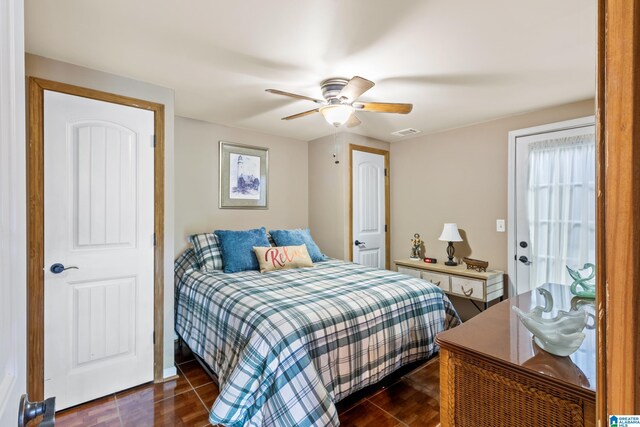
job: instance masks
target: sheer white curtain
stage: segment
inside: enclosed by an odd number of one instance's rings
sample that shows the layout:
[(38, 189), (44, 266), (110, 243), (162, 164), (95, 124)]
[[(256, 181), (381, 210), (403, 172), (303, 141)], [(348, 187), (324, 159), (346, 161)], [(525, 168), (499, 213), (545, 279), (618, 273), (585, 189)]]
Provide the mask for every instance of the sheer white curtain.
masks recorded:
[(571, 284), (571, 279), (565, 269), (565, 265), (575, 268), (581, 268), (585, 262), (595, 263), (595, 136), (591, 134), (552, 139), (529, 144), (528, 213), (532, 264), (530, 282), (534, 286), (549, 282)]

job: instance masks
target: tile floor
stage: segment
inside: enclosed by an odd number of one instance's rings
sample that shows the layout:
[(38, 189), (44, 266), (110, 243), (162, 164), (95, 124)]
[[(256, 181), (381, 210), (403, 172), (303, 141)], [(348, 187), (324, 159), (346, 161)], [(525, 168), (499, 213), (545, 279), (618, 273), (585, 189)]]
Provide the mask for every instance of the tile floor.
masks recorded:
[[(208, 412), (219, 392), (216, 385), (193, 357), (187, 347), (183, 346), (182, 351), (176, 349), (177, 378), (160, 384), (149, 383), (56, 413), (56, 426), (64, 427), (109, 426), (208, 426)], [(435, 427), (439, 425), (439, 365), (436, 357), (383, 387), (374, 387), (349, 398), (337, 405), (342, 426), (365, 427), (406, 426)]]

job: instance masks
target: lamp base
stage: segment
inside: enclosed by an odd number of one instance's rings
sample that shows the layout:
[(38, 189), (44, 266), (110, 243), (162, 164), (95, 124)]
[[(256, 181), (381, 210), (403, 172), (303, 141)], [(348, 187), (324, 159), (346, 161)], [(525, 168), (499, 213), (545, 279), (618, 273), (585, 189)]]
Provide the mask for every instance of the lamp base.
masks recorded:
[(449, 260), (445, 262), (445, 265), (450, 266), (455, 266), (459, 265), (457, 263), (453, 261), (455, 250), (453, 244), (453, 242), (449, 241), (448, 244), (446, 251), (447, 253), (448, 259)]

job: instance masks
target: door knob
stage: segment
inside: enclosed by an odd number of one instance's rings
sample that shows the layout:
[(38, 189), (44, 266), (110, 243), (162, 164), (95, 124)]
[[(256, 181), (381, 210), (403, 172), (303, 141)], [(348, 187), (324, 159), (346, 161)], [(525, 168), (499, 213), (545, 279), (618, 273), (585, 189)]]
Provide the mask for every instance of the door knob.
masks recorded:
[(43, 416), (42, 420), (39, 425), (41, 427), (51, 427), (55, 425), (55, 397), (50, 397), (44, 401), (36, 402), (30, 402), (26, 394), (20, 398), (18, 418), (18, 427), (24, 427), (32, 420), (40, 416)]
[(530, 265), (532, 262), (528, 260), (529, 259), (525, 256), (521, 256), (517, 259), (521, 262), (526, 265)]
[(355, 240), (354, 244), (357, 246), (361, 246), (365, 244), (365, 242), (360, 242), (359, 240)]
[(79, 269), (79, 268), (75, 266), (65, 267), (63, 264), (59, 263), (51, 264), (50, 271), (55, 274), (59, 274), (66, 270), (71, 269)]

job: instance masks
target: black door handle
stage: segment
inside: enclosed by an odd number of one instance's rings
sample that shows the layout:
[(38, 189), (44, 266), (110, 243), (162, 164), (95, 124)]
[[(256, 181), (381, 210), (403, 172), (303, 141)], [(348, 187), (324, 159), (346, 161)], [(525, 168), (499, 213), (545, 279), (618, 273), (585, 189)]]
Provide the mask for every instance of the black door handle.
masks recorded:
[(528, 260), (529, 259), (525, 256), (521, 256), (517, 259), (521, 262), (526, 265), (530, 265), (532, 262)]
[(55, 274), (59, 274), (66, 270), (71, 269), (79, 269), (79, 268), (75, 266), (65, 267), (63, 264), (59, 263), (51, 264), (50, 271)]
[(365, 244), (365, 242), (360, 242), (359, 240), (355, 240), (354, 244), (357, 246), (360, 246)]

